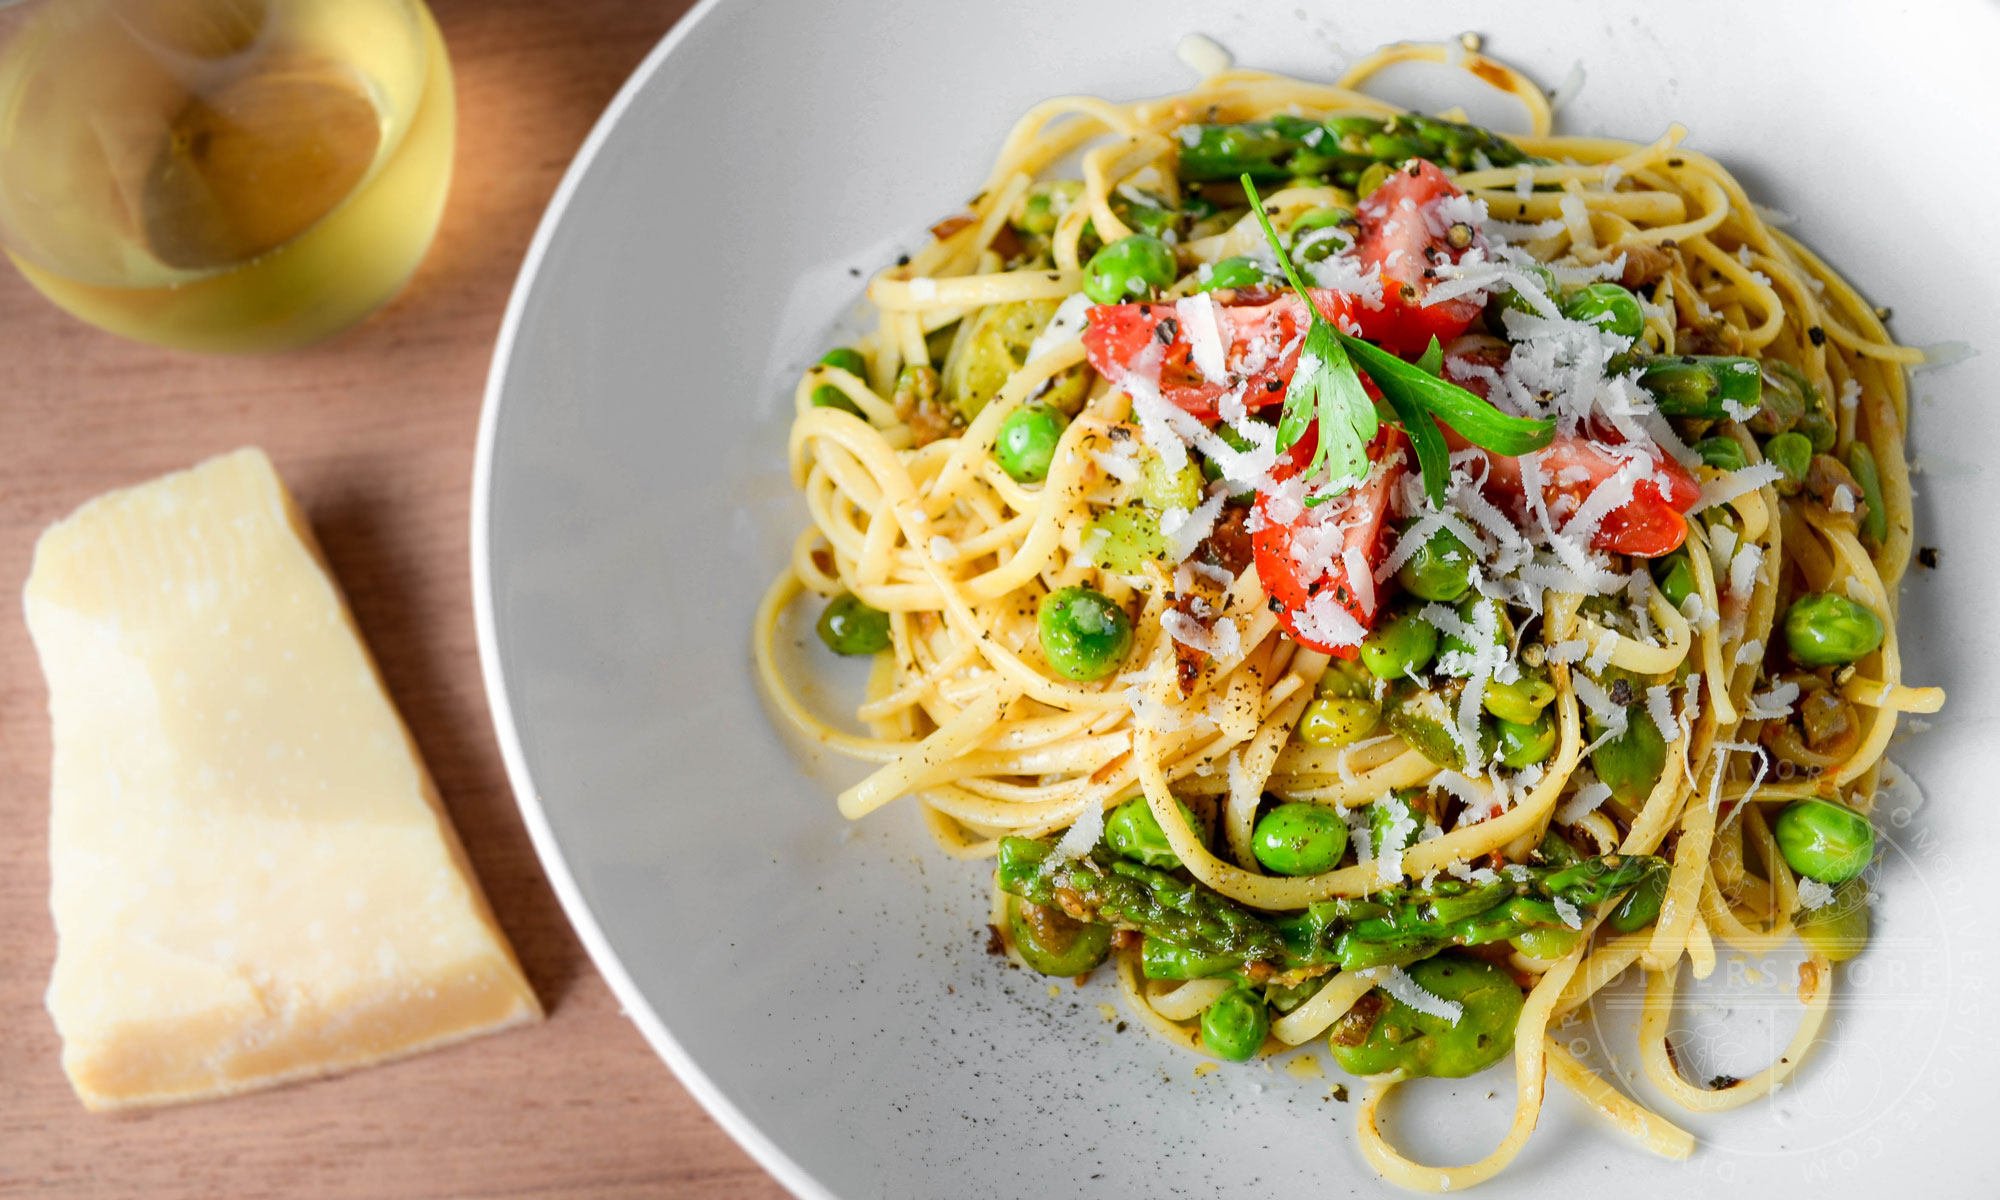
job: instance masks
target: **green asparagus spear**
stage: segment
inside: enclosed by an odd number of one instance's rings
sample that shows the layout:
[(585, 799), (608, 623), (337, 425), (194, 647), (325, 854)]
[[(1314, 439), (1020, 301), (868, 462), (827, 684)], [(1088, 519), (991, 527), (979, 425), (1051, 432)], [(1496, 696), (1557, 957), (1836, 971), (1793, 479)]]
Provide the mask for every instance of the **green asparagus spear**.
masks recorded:
[(1261, 918), (1201, 885), (1182, 882), (1169, 873), (1120, 858), (1100, 849), (1085, 859), (1060, 862), (1043, 870), (1054, 844), (1012, 837), (1002, 839), (997, 873), (1001, 889), (1041, 905), (1057, 907), (1077, 919), (1138, 930), (1204, 958), (1224, 954), (1236, 956), (1239, 962), (1280, 957), (1285, 949), (1282, 937)]
[(1407, 113), (1383, 119), (1357, 116), (1339, 117), (1320, 123), (1291, 115), (1235, 124), (1198, 124), (1183, 129), (1178, 175), (1188, 182), (1232, 181), (1247, 173), (1258, 183), (1319, 176), (1351, 190), (1365, 171), (1374, 164), (1397, 164), (1417, 156), (1456, 172), (1480, 165), (1509, 166), (1530, 160), (1514, 143), (1483, 128)]
[(997, 877), (1001, 889), (1039, 905), (1059, 908), (1073, 918), (1140, 931), (1147, 936), (1149, 968), (1170, 977), (1204, 976), (1260, 959), (1286, 967), (1336, 964), (1345, 969), (1415, 962), (1451, 945), (1469, 946), (1504, 940), (1530, 929), (1563, 926), (1666, 869), (1661, 859), (1617, 854), (1580, 859), (1567, 866), (1511, 866), (1494, 879), (1478, 883), (1447, 876), (1422, 884), (1388, 888), (1369, 898), (1337, 898), (1315, 903), (1300, 913), (1267, 920), (1203, 886), (1098, 850), (1084, 860), (1050, 862), (1052, 843), (1012, 837), (1002, 839)]

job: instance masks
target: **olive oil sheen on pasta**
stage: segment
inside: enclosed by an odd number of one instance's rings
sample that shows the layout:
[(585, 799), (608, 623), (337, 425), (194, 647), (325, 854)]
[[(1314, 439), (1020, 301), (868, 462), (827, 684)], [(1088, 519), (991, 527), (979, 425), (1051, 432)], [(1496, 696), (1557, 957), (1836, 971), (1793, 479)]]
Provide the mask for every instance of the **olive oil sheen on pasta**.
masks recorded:
[(34, 286), (73, 315), (107, 330), (160, 346), (208, 352), (272, 352), (313, 342), (353, 325), (395, 295), (413, 272), (434, 236), (449, 181), (455, 119), (450, 64), (434, 21), (420, 0), (50, 0), (18, 17), (0, 55), (0, 227), (9, 256)]

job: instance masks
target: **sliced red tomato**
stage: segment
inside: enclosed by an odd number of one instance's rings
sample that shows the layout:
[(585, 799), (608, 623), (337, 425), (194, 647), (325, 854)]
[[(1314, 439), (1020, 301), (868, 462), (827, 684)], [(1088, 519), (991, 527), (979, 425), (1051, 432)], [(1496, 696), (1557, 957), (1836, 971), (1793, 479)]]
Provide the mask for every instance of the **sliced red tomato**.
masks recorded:
[[(1610, 513), (1599, 523), (1590, 543), (1596, 550), (1653, 558), (1674, 551), (1684, 542), (1687, 530), (1685, 514), (1700, 497), (1699, 484), (1685, 466), (1653, 447), (1650, 477), (1635, 486), (1633, 499)], [(1599, 438), (1574, 434), (1558, 436), (1541, 454), (1539, 462), (1543, 480), (1543, 498), (1553, 518), (1561, 521), (1578, 510), (1587, 498), (1625, 463), (1617, 449), (1622, 440), (1613, 432)], [(1495, 500), (1526, 517), (1520, 461), (1481, 450), (1490, 465), (1487, 490)], [(1496, 371), (1505, 366), (1509, 348), (1493, 339), (1470, 340), (1453, 349), (1453, 356)], [(1476, 375), (1456, 381), (1483, 398), (1487, 395), (1486, 379)], [(1443, 429), (1451, 450), (1465, 450), (1471, 445), (1450, 428)]]
[[(1253, 410), (1280, 402), (1296, 367), (1306, 319), (1304, 303), (1290, 293), (1264, 304), (1213, 307), (1224, 358), (1224, 378), (1211, 378), (1194, 359), (1194, 343), (1175, 303), (1142, 303), (1094, 306), (1089, 310), (1083, 339), (1091, 366), (1114, 384), (1120, 384), (1137, 365), (1150, 375), (1157, 355), (1157, 385), (1163, 398), (1199, 418), (1213, 419), (1219, 397), (1241, 385), (1246, 407)], [(1344, 294), (1316, 289), (1309, 292), (1322, 315), (1353, 331), (1354, 302)]]
[[(1278, 619), (1295, 641), (1310, 648), (1350, 660), (1358, 655), (1360, 635), (1370, 629), (1383, 604), (1372, 575), (1382, 558), (1387, 516), (1394, 487), (1407, 468), (1409, 455), (1396, 453), (1405, 445), (1402, 433), (1386, 425), (1368, 450), (1374, 467), (1363, 483), (1329, 502), (1300, 511), (1288, 521), (1273, 520), (1274, 496), (1260, 492), (1256, 504), (1261, 521), (1252, 536), (1256, 567), (1267, 595), (1276, 603)], [(1309, 463), (1317, 441), (1311, 430), (1272, 474), (1281, 479), (1295, 475)], [(1368, 577), (1359, 587), (1350, 575), (1347, 554), (1357, 551)]]
[(1463, 194), (1436, 166), (1425, 160), (1414, 160), (1390, 176), (1358, 205), (1359, 235), (1355, 252), (1362, 264), (1378, 267), (1383, 286), (1382, 308), (1357, 307), (1356, 316), (1363, 336), (1404, 357), (1413, 358), (1424, 352), (1432, 336), (1445, 343), (1464, 332), (1482, 313), (1483, 299), (1467, 296), (1425, 304), (1438, 263), (1456, 263), (1479, 239), (1477, 233), (1456, 249), (1449, 242), (1450, 221), (1437, 211), (1439, 203)]
[[(1635, 484), (1633, 497), (1601, 519), (1590, 542), (1598, 550), (1643, 557), (1658, 557), (1679, 548), (1687, 535), (1686, 513), (1700, 497), (1700, 486), (1686, 467), (1656, 448), (1649, 448), (1651, 475)], [(1607, 482), (1628, 460), (1618, 452), (1618, 442), (1575, 435), (1558, 436), (1538, 457), (1543, 497), (1553, 519), (1560, 523), (1576, 513), (1599, 486)], [(1488, 453), (1486, 457), (1491, 466), (1487, 489), (1522, 514), (1524, 497), (1520, 460)], [(1464, 441), (1447, 429), (1447, 441), (1456, 449), (1464, 448)]]

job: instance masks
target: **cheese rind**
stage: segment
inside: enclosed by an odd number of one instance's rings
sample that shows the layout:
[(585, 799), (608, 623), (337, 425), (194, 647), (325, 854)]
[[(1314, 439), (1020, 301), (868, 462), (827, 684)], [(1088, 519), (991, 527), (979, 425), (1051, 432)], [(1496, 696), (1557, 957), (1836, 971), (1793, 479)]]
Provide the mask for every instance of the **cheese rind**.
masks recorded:
[(52, 724), (51, 871), (58, 954), (46, 1001), (64, 1041), (63, 1065), (86, 1107), (105, 1109), (219, 1095), (351, 1068), (538, 1019), (541, 1010), (489, 910), (426, 772), (294, 502), (261, 450), (247, 449), (88, 503), (41, 536), (23, 601), (49, 687)]

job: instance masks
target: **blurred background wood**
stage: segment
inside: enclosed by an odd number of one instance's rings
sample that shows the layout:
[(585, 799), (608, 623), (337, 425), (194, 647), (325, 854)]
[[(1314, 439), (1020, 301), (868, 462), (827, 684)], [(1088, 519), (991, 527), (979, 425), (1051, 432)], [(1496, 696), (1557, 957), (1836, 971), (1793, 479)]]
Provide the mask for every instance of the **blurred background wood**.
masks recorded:
[(687, 0), (431, 0), (455, 62), (459, 120), (455, 179), (437, 242), (407, 291), (363, 327), (307, 352), (262, 359), (199, 359), (122, 342), (69, 319), (0, 267), (0, 594), (17, 595), (38, 531), (89, 497), (248, 443), (266, 447), (304, 504), (404, 715), (421, 746), (500, 919), (551, 1014), (547, 1024), (344, 1077), (216, 1103), (115, 1118), (86, 1115), (69, 1091), (42, 998), (55, 948), (47, 907), (46, 829), (49, 740), (44, 686), (15, 601), (0, 618), (0, 1197), (341, 1197), (776, 1197), (785, 1194), (707, 1116), (644, 1044), (586, 958), (539, 869), (508, 789), (480, 685), (469, 590), (468, 509), (476, 423), (491, 348), (522, 253), (563, 170), (619, 84), (689, 5)]

